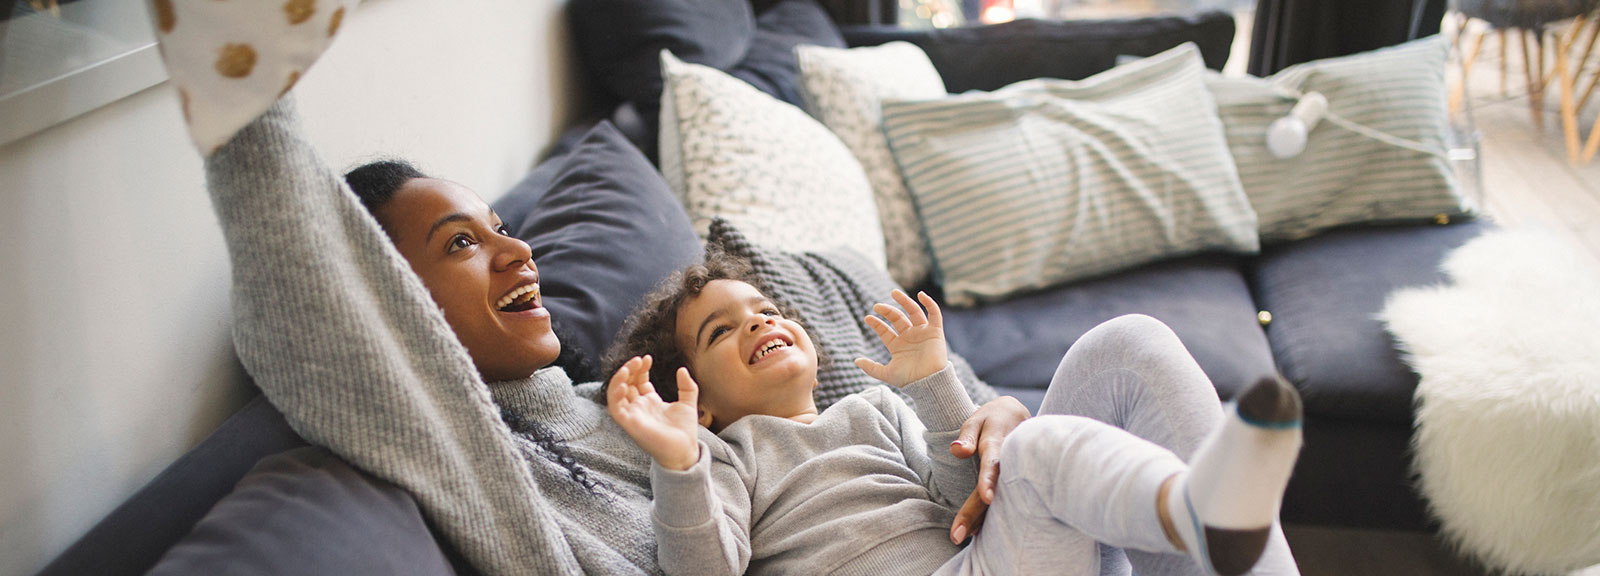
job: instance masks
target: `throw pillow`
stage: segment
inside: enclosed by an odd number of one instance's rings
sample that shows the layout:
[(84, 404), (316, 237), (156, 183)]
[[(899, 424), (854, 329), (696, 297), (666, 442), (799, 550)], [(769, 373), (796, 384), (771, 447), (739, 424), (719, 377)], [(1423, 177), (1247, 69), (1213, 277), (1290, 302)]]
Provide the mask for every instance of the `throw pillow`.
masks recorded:
[(687, 210), (696, 230), (705, 235), (713, 217), (723, 217), (741, 228), (755, 243), (783, 250), (806, 251), (847, 245), (881, 268), (885, 266), (883, 239), (873, 194), (859, 163), (833, 133), (797, 108), (758, 91), (750, 85), (713, 68), (682, 62), (664, 50), (661, 55), (666, 84), (663, 96), (660, 150), (662, 171)]
[(670, 272), (699, 260), (702, 248), (682, 208), (651, 163), (608, 122), (602, 122), (587, 133), (568, 153), (547, 161), (494, 204), (511, 233), (529, 243), (540, 274), (542, 298), (563, 346), (557, 362), (577, 382), (600, 379), (599, 361), (634, 306)]
[(434, 538), (412, 495), (395, 485), (360, 472), (322, 447), (303, 447), (265, 458), (240, 480), (233, 491), (217, 503), (183, 540), (171, 548), (149, 574), (166, 575), (238, 573), (243, 574), (455, 574), (449, 554)]
[[(1433, 220), (1438, 215), (1459, 216), (1471, 211), (1445, 155), (1449, 124), (1446, 107), (1446, 63), (1450, 46), (1442, 38), (1433, 37), (1366, 53), (1305, 63), (1284, 69), (1268, 79), (1208, 77), (1245, 192), (1258, 215), (1263, 243), (1303, 238), (1324, 229), (1344, 224)], [(1309, 133), (1304, 151), (1294, 157), (1279, 160), (1266, 149), (1265, 135), (1272, 122), (1287, 115), (1297, 101), (1294, 94), (1313, 92), (1324, 94), (1332, 113), (1366, 128), (1421, 144), (1436, 155), (1396, 146), (1353, 131), (1325, 119)]]
[[(816, 0), (774, 0), (753, 5), (746, 0), (572, 0), (567, 3), (578, 52), (594, 84), (622, 102), (628, 118), (636, 117), (644, 123), (638, 129), (642, 144), (653, 158), (664, 83), (659, 57), (661, 50), (669, 50), (683, 60), (723, 70), (782, 100), (800, 105), (798, 71), (792, 50), (799, 44), (845, 47), (845, 43), (836, 25)], [(627, 129), (618, 116), (612, 118)]]
[(1167, 257), (1209, 250), (1251, 253), (1259, 250), (1255, 217), (1239, 183), (1212, 100), (1202, 81), (1203, 65), (1197, 48), (1189, 43), (1169, 51), (1080, 81), (1032, 80), (991, 93), (971, 93), (934, 101), (885, 101), (884, 126), (894, 154), (918, 206), (946, 297), (962, 305), (1097, 275)]
[[(845, 396), (882, 383), (869, 377), (852, 363), (856, 357), (865, 357), (885, 363), (890, 357), (887, 349), (863, 320), (876, 302), (888, 302), (895, 284), (884, 272), (848, 249), (793, 253), (768, 249), (752, 243), (732, 223), (717, 218), (710, 225), (708, 244), (718, 246), (728, 253), (749, 260), (769, 295), (795, 308), (816, 337), (818, 351), (826, 359), (819, 369), (819, 385), (814, 395), (819, 409), (824, 409)], [(996, 397), (994, 390), (977, 378), (967, 362), (952, 351), (950, 359), (970, 396), (980, 404)]]
[(945, 88), (939, 74), (920, 47), (906, 42), (893, 42), (881, 46), (849, 49), (803, 46), (796, 49), (807, 108), (848, 147), (865, 171), (874, 193), (883, 232), (889, 272), (896, 282), (905, 287), (920, 286), (927, 278), (932, 265), (918, 216), (882, 130), (881, 102), (885, 99), (931, 99), (946, 96)]

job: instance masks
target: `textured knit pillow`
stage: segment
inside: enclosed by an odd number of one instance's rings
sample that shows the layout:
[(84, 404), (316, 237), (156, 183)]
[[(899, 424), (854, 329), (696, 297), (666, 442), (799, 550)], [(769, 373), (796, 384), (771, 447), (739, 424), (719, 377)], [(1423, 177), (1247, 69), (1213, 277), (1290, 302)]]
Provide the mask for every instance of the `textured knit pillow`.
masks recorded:
[(699, 259), (702, 247), (681, 207), (652, 164), (619, 132), (607, 122), (600, 122), (563, 156), (548, 160), (495, 203), (495, 208), (513, 234), (529, 243), (541, 276), (542, 297), (563, 347), (557, 362), (576, 382), (599, 380), (599, 361), (634, 306), (668, 274)]
[(991, 93), (971, 93), (934, 101), (885, 101), (884, 122), (890, 145), (920, 211), (946, 298), (962, 305), (1088, 277), (1167, 257), (1209, 250), (1252, 252), (1259, 250), (1255, 217), (1239, 183), (1212, 100), (1202, 81), (1203, 65), (1197, 48), (1189, 43), (1155, 56), (1113, 69), (1082, 81), (1031, 80)]
[[(852, 363), (856, 357), (867, 357), (879, 362), (888, 362), (890, 354), (873, 331), (862, 321), (876, 302), (888, 302), (895, 284), (883, 271), (874, 267), (851, 250), (837, 249), (820, 252), (792, 253), (768, 249), (751, 243), (729, 222), (717, 218), (712, 222), (707, 244), (721, 247), (727, 253), (748, 259), (771, 296), (795, 308), (816, 337), (818, 351), (828, 359), (819, 369), (819, 386), (814, 395), (819, 409), (823, 409), (847, 395), (881, 383), (868, 376)], [(973, 402), (983, 403), (996, 397), (996, 392), (976, 376), (967, 362), (952, 351), (949, 357)]]
[(823, 250), (841, 245), (856, 250), (882, 269), (885, 265), (883, 239), (873, 194), (859, 163), (834, 135), (795, 106), (781, 102), (716, 69), (682, 62), (664, 50), (661, 55), (666, 85), (663, 94), (660, 147), (662, 173), (687, 210), (696, 229), (704, 236), (713, 217), (726, 218), (758, 244), (791, 251)]
[(930, 99), (942, 97), (947, 93), (939, 74), (920, 47), (906, 42), (894, 42), (880, 46), (849, 49), (803, 46), (796, 48), (808, 110), (839, 137), (861, 164), (873, 189), (882, 226), (889, 272), (896, 282), (905, 287), (917, 286), (926, 281), (931, 268), (931, 260), (914, 205), (882, 131), (881, 103), (883, 99)]
[[(1243, 187), (1257, 213), (1263, 242), (1297, 239), (1336, 225), (1367, 222), (1426, 221), (1442, 214), (1453, 216), (1471, 211), (1445, 155), (1449, 123), (1446, 109), (1445, 78), (1448, 43), (1436, 36), (1377, 51), (1301, 64), (1284, 70), (1267, 79), (1208, 77), (1206, 82), (1214, 94)], [(1324, 120), (1309, 134), (1304, 152), (1295, 157), (1279, 160), (1266, 149), (1265, 137), (1269, 124), (1287, 115), (1297, 101), (1292, 94), (1318, 92), (1326, 96), (1331, 112), (1358, 125), (1420, 144), (1432, 154), (1386, 143)]]

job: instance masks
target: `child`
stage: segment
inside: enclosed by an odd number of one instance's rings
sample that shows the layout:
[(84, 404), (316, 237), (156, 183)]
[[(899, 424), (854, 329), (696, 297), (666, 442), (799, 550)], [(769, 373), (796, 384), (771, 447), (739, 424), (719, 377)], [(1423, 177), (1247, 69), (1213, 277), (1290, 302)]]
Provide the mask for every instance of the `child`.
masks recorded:
[[(1101, 422), (1071, 416), (1040, 416), (1025, 423), (1008, 439), (1001, 461), (1001, 476), (1022, 476), (1022, 484), (1003, 482), (990, 516), (1030, 509), (1049, 510), (1040, 520), (996, 519), (964, 549), (946, 539), (944, 528), (977, 479), (972, 463), (942, 451), (974, 409), (948, 363), (940, 309), (925, 293), (918, 303), (897, 290), (892, 296), (904, 310), (880, 303), (865, 320), (892, 353), (888, 365), (857, 358), (857, 367), (912, 397), (916, 412), (886, 387), (848, 396), (820, 415), (811, 397), (819, 361), (810, 335), (791, 313), (762, 293), (745, 263), (713, 250), (704, 262), (675, 275), (647, 300), (612, 357), (631, 356), (607, 383), (608, 412), (652, 458), (653, 517), (661, 566), (668, 574), (812, 573), (903, 574), (951, 573), (1098, 572), (1092, 540), (1067, 537), (1040, 545), (1038, 538), (1075, 530), (1108, 544), (1167, 552), (1187, 551), (1203, 571), (1235, 575), (1249, 570), (1260, 555), (1299, 446), (1299, 404), (1292, 388), (1270, 379), (1242, 394), (1243, 404), (1187, 465), (1166, 450)], [(1028, 509), (1000, 504), (1007, 498), (1040, 500)], [(657, 390), (651, 382), (675, 379), (675, 390)]]

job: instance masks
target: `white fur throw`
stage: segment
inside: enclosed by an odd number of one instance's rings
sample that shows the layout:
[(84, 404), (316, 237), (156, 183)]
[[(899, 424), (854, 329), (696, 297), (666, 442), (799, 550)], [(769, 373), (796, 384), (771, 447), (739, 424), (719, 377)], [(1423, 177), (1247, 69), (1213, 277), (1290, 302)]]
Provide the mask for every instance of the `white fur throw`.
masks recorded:
[(1421, 379), (1416, 395), (1415, 465), (1422, 489), (1447, 538), (1464, 552), (1494, 568), (1513, 573), (1558, 573), (1600, 564), (1600, 269), (1550, 234), (1533, 230), (1500, 230), (1485, 234), (1453, 252), (1442, 266), (1454, 284), (1399, 291), (1391, 295), (1381, 315)]

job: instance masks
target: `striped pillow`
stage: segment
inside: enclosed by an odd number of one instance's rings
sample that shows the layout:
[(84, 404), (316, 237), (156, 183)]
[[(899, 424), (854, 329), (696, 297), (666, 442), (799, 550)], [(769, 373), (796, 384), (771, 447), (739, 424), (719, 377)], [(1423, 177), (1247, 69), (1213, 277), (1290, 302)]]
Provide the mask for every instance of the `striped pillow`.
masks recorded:
[(1105, 273), (1170, 256), (1214, 249), (1250, 253), (1258, 250), (1256, 218), (1242, 190), (1211, 97), (1202, 80), (1204, 67), (1197, 48), (1188, 44), (1080, 81), (1028, 80), (992, 93), (975, 92), (938, 100), (884, 102), (885, 132), (923, 220), (943, 290), (953, 304), (964, 305)]
[[(1431, 220), (1441, 215), (1458, 216), (1472, 211), (1445, 156), (1448, 126), (1445, 74), (1449, 45), (1437, 36), (1375, 51), (1296, 65), (1265, 79), (1209, 76), (1206, 81), (1214, 95), (1243, 187), (1257, 213), (1263, 242), (1299, 239), (1333, 226), (1353, 223)], [(1320, 92), (1328, 99), (1330, 111), (1354, 123), (1437, 150), (1436, 156), (1378, 141), (1323, 120), (1309, 135), (1305, 150), (1295, 158), (1277, 159), (1264, 145), (1268, 125), (1289, 113), (1296, 101), (1283, 93), (1295, 93)]]

